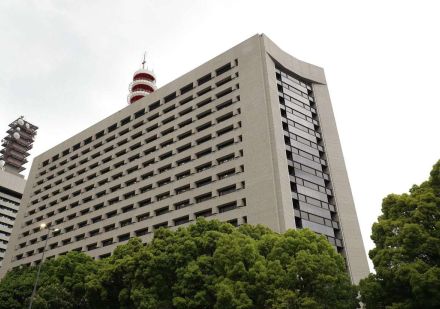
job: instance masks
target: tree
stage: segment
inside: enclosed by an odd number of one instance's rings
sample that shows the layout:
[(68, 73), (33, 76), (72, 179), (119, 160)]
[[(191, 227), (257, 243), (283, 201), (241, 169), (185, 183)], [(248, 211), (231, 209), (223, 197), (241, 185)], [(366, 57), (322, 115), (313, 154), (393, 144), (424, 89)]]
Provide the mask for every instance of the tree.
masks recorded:
[[(78, 309), (89, 308), (85, 297), (86, 293), (86, 277), (96, 271), (96, 264), (92, 258), (83, 253), (71, 252), (66, 255), (61, 256), (56, 259), (45, 261), (41, 269), (41, 273), (37, 293), (34, 299), (33, 308), (74, 309)], [(0, 308), (7, 308), (12, 309), (27, 308), (29, 302), (36, 276), (36, 267), (23, 266), (7, 273), (0, 283)]]
[[(149, 308), (165, 309), (170, 308), (238, 308), (242, 309), (257, 308), (291, 309), (304, 308), (317, 309), (332, 308), (351, 309), (357, 307), (357, 290), (350, 282), (343, 259), (331, 246), (325, 238), (307, 230), (290, 230), (283, 234), (278, 234), (262, 226), (241, 225), (238, 229), (227, 223), (199, 219), (193, 225), (175, 230), (159, 229), (150, 243), (144, 245), (139, 238), (133, 238), (126, 244), (119, 246), (110, 257), (96, 261), (81, 253), (71, 253), (53, 260), (46, 261), (42, 267), (41, 279), (34, 308), (86, 309)], [(24, 267), (9, 272), (0, 283), (0, 308), (26, 308), (35, 276), (35, 267)]]
[[(325, 239), (308, 230), (289, 231), (283, 234), (277, 234), (262, 226), (243, 225), (237, 229), (231, 225), (217, 221), (198, 220), (194, 225), (174, 231), (162, 229), (156, 231), (154, 241), (140, 248), (138, 240), (132, 238), (122, 251), (103, 262), (107, 265), (90, 277), (90, 292), (96, 297), (95, 304), (101, 303), (110, 308), (242, 308), (357, 308), (356, 290), (351, 284), (342, 259)], [(109, 285), (113, 285), (112, 293), (107, 293)]]
[(362, 299), (367, 308), (406, 308), (440, 308), (440, 160), (434, 166), (430, 174), (430, 178), (419, 186), (415, 185), (410, 189), (409, 194), (390, 194), (383, 200), (382, 209), (382, 214), (372, 228), (372, 239), (377, 246), (368, 253), (375, 267), (376, 272), (360, 282), (360, 287)]

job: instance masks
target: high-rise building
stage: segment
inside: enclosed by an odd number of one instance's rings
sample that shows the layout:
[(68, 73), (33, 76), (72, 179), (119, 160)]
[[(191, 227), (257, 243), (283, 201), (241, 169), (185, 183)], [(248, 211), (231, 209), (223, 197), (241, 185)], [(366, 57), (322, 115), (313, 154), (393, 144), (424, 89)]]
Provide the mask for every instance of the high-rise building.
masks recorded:
[(176, 228), (191, 223), (198, 217), (213, 218), (239, 225), (244, 223), (263, 224), (278, 232), (293, 228), (309, 228), (322, 235), (345, 257), (352, 280), (356, 283), (369, 272), (364, 248), (337, 131), (323, 69), (301, 61), (282, 51), (264, 35), (254, 36), (42, 154), (34, 160), (18, 217), (20, 223), (15, 226), (5, 260), (6, 269), (25, 264), (40, 263), (47, 232), (40, 230), (40, 223), (60, 230), (49, 235), (47, 257), (59, 256), (73, 250), (82, 251), (96, 258), (108, 257), (115, 247), (136, 235), (146, 242), (152, 239), (154, 230), (160, 227)]
[(26, 121), (22, 116), (9, 125), (7, 135), (1, 142), (3, 147), (0, 151), (0, 243), (0, 268), (2, 263), (19, 207), (20, 202), (25, 186), (26, 181), (20, 173), (25, 169), (24, 165), (27, 161), (26, 159), (32, 146), (37, 127)]

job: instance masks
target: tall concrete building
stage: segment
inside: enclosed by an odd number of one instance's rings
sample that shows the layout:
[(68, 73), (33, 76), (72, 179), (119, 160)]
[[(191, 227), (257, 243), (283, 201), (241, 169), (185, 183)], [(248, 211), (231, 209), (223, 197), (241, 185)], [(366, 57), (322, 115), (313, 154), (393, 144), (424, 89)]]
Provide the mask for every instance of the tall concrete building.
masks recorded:
[(325, 237), (345, 257), (352, 280), (356, 283), (369, 272), (364, 248), (332, 109), (323, 69), (301, 61), (282, 51), (264, 35), (256, 35), (197, 68), (40, 155), (34, 160), (18, 217), (20, 224), (15, 225), (5, 260), (5, 270), (24, 264), (34, 264), (40, 261), (47, 233), (39, 228), (43, 222), (60, 231), (50, 234), (46, 256), (53, 257), (73, 250), (82, 251), (96, 258), (108, 257), (116, 246), (135, 236), (150, 241), (156, 228), (163, 227), (175, 228), (191, 223), (198, 217), (213, 218), (239, 225), (244, 223), (263, 224), (278, 232), (293, 228), (309, 228)]
[(10, 124), (6, 136), (1, 142), (2, 148), (0, 151), (0, 268), (8, 245), (10, 236), (16, 217), (26, 182), (23, 175), (19, 174), (25, 169), (24, 165), (27, 161), (26, 159), (32, 146), (37, 127), (26, 121), (21, 117)]

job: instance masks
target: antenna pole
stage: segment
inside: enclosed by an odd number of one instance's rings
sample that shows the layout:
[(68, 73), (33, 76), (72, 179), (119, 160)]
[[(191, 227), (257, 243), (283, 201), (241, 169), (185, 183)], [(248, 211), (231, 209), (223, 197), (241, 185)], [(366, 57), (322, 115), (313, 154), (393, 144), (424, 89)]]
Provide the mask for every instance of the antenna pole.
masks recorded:
[(144, 52), (144, 55), (142, 65), (142, 69), (146, 68), (144, 67), (146, 62), (146, 52)]

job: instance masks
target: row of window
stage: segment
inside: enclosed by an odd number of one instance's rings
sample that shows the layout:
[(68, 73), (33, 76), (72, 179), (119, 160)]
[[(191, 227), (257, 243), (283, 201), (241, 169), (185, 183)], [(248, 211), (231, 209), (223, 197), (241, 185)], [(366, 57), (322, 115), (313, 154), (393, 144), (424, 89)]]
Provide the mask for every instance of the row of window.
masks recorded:
[[(130, 218), (98, 228), (92, 230), (86, 233), (81, 233), (80, 229), (88, 225), (87, 222), (79, 223), (77, 227), (71, 226), (67, 227), (63, 232), (60, 231), (54, 232), (52, 237), (61, 236), (65, 233), (70, 232), (74, 230), (79, 232), (79, 234), (64, 239), (59, 241), (49, 242), (48, 249), (50, 250), (89, 238), (124, 227), (139, 222), (147, 220), (153, 217), (149, 211), (136, 216), (135, 218)], [(204, 217), (208, 217), (216, 213), (222, 213), (234, 210), (240, 207), (246, 206), (246, 199), (242, 198), (239, 204), (236, 200), (216, 206), (214, 211), (210, 208), (198, 211), (193, 214), (193, 218)], [(155, 224), (150, 227), (145, 225), (141, 228), (134, 231), (134, 236), (141, 237), (161, 227), (169, 227), (169, 220)], [(101, 247), (103, 247), (114, 244), (114, 237), (101, 241), (100, 247), (97, 242), (85, 246), (87, 252)], [(42, 252), (44, 247), (41, 247), (35, 250), (30, 250), (16, 255), (15, 259), (19, 260), (25, 257), (29, 257)], [(185, 215), (171, 220), (173, 226), (178, 226), (190, 222), (190, 215)], [(153, 211), (156, 217), (166, 214), (170, 211), (169, 207), (164, 207)], [(36, 243), (40, 240), (35, 239), (19, 244), (17, 248), (24, 249), (28, 246)], [(131, 237), (129, 232), (115, 237), (120, 242), (126, 241)], [(46, 241), (47, 235), (43, 235), (40, 241)], [(127, 212), (133, 209), (126, 206), (124, 211)], [(89, 223), (91, 224), (100, 222), (100, 220)], [(201, 203), (207, 199), (199, 201)], [(112, 216), (116, 216), (115, 212)]]
[[(149, 159), (143, 162), (141, 165), (137, 164), (127, 168), (125, 171), (120, 171), (113, 175), (112, 176), (103, 178), (97, 182), (91, 184), (80, 190), (74, 191), (70, 190), (70, 194), (63, 199), (60, 199), (60, 202), (69, 200), (71, 207), (78, 206), (80, 200), (72, 202), (72, 198), (93, 190), (95, 194), (88, 197), (84, 197), (81, 201), (84, 203), (87, 202), (95, 197), (99, 198), (109, 193), (115, 192), (122, 187), (127, 187), (141, 180), (145, 180), (156, 175), (163, 173), (169, 170), (197, 160), (205, 156), (222, 150), (241, 141), (241, 135), (225, 140), (215, 146), (214, 148), (210, 147), (197, 152), (195, 154), (180, 158), (175, 161), (154, 169), (149, 168), (148, 172), (140, 174), (144, 169), (156, 163), (155, 158)], [(38, 208), (39, 210), (40, 217), (36, 218), (36, 222), (40, 222), (43, 218), (44, 213), (40, 213), (49, 206), (49, 207), (54, 206), (59, 202), (55, 199), (53, 201), (43, 205)], [(97, 192), (97, 188), (111, 182), (115, 184), (108, 190)], [(206, 163), (200, 166), (196, 166), (194, 171), (198, 172), (209, 167)], [(123, 180), (122, 177), (128, 178), (128, 175), (137, 172), (139, 180), (135, 178)], [(225, 157), (223, 156), (217, 159), (218, 162), (228, 161), (229, 155)], [(29, 211), (26, 217), (36, 214), (36, 209), (34, 208)], [(177, 180), (183, 177), (185, 173), (180, 173), (175, 176), (176, 180)], [(107, 167), (101, 175), (105, 174), (111, 170)], [(46, 215), (50, 217), (53, 213), (48, 210)], [(60, 207), (59, 211), (64, 211), (66, 207)], [(120, 178), (122, 179), (118, 184), (114, 182)], [(161, 179), (157, 185), (161, 184)]]
[(284, 140), (286, 147), (286, 157), (288, 162), (292, 193), (295, 222), (298, 228), (309, 228), (320, 234), (326, 235), (330, 242), (337, 247), (342, 247), (342, 243), (337, 216), (332, 197), (331, 182), (328, 174), (324, 172), (327, 165), (324, 148), (320, 145), (322, 138), (319, 132), (320, 128), (311, 86), (301, 82), (299, 78), (278, 70), (277, 74), (280, 106), (280, 112), (283, 120), (282, 124), (284, 131)]
[[(236, 58), (233, 63), (228, 63), (215, 70), (216, 71), (207, 74), (200, 78), (195, 82), (190, 83), (182, 87), (179, 92), (176, 91), (163, 97), (163, 99), (150, 104), (146, 109), (142, 109), (138, 111), (131, 116), (129, 116), (123, 119), (118, 123), (113, 124), (106, 129), (99, 132), (94, 135), (87, 138), (82, 142), (76, 144), (69, 148), (64, 150), (59, 154), (55, 155), (50, 159), (43, 161), (40, 168), (41, 169), (47, 166), (50, 170), (56, 165), (52, 164), (71, 153), (74, 152), (82, 147), (92, 143), (92, 141), (102, 138), (107, 133), (113, 132), (119, 127), (123, 126), (129, 123), (133, 120), (143, 116), (147, 111), (150, 112), (157, 109), (161, 106), (165, 106), (162, 111), (166, 113), (169, 108), (167, 103), (171, 102), (179, 96), (183, 95), (193, 90), (196, 90), (214, 78), (222, 75), (238, 65), (238, 61)], [(216, 86), (219, 87), (228, 82), (233, 78), (229, 75), (227, 78), (217, 81)], [(204, 88), (203, 90), (198, 91), (198, 95), (200, 96), (207, 92)], [(70, 158), (72, 161), (74, 158)]]
[[(176, 187), (171, 191), (158, 193), (150, 192), (151, 197), (139, 202), (139, 206), (143, 206), (166, 198), (172, 196), (178, 195), (195, 188), (199, 188), (206, 185), (211, 184), (216, 181), (224, 179), (244, 171), (244, 166), (240, 165), (238, 169), (234, 167), (219, 172), (211, 176), (205, 177)], [(120, 196), (113, 197), (107, 201), (108, 205), (112, 205), (120, 201), (129, 199), (139, 194), (144, 194), (150, 191), (158, 191), (156, 189), (169, 185), (174, 186), (174, 182), (192, 175), (191, 170), (186, 170), (177, 174), (173, 177), (166, 177), (154, 183), (148, 184), (136, 189)], [(45, 218), (50, 219), (56, 214), (68, 211), (68, 207), (62, 207), (55, 212), (53, 211), (44, 216), (42, 215), (34, 219), (31, 219), (25, 222), (25, 226), (29, 226), (33, 223), (41, 223)], [(90, 213), (90, 208), (83, 209), (79, 212), (70, 214), (69, 216), (52, 221), (56, 225), (72, 220), (77, 217)], [(116, 192), (123, 188), (121, 183), (106, 190), (96, 193), (95, 197), (98, 198), (110, 193)], [(211, 161), (203, 164), (195, 168), (195, 173), (199, 173), (215, 166)], [(124, 188), (140, 183), (141, 178), (134, 178), (124, 183)], [(219, 196), (226, 194), (230, 186), (216, 190)], [(225, 163), (232, 156), (221, 157), (217, 162)], [(106, 203), (102, 202), (93, 207), (95, 210), (103, 208)], [(39, 228), (37, 225), (33, 232), (38, 232)], [(70, 209), (75, 208), (71, 205)], [(234, 190), (236, 189), (234, 185)]]
[[(145, 144), (152, 143), (158, 139), (162, 140), (167, 135), (177, 130), (180, 130), (193, 123), (196, 124), (201, 120), (196, 115), (163, 130), (159, 133), (152, 134), (146, 138), (135, 143), (140, 137), (153, 131), (158, 131), (159, 127), (155, 124), (151, 127), (144, 129), (145, 125), (137, 130), (133, 129), (136, 132), (129, 138), (122, 138), (123, 135), (129, 132), (129, 128), (119, 133), (118, 140), (116, 140), (116, 135), (111, 136), (111, 141), (115, 141), (110, 145), (92, 154), (87, 156), (85, 154), (81, 156), (80, 160), (74, 161), (66, 168), (62, 168), (55, 173), (48, 176), (49, 180), (56, 178), (59, 180), (46, 182), (43, 187), (36, 188), (33, 195), (37, 195), (48, 190), (54, 185), (56, 186), (62, 183), (63, 180), (69, 180), (79, 173), (81, 174), (88, 170), (96, 168), (99, 164), (95, 159), (108, 153), (108, 155), (100, 161), (105, 164), (113, 159), (111, 152), (115, 149), (119, 150), (116, 155), (116, 157), (132, 152)], [(192, 135), (207, 129), (217, 124), (224, 122), (235, 115), (232, 107), (225, 110), (228, 111), (220, 116), (216, 117), (215, 121), (210, 121), (198, 126), (193, 125), (194, 128), (189, 129), (181, 134), (177, 135), (177, 139), (162, 141), (161, 143), (157, 142), (156, 148), (149, 148), (147, 154), (153, 152), (158, 148), (163, 148)], [(239, 102), (239, 95), (216, 106), (215, 110), (209, 109), (202, 111), (209, 114), (217, 112), (238, 102)], [(118, 149), (129, 142), (131, 142), (130, 148), (124, 149)], [(62, 178), (55, 176), (60, 176), (68, 171), (72, 171), (71, 174)], [(95, 162), (86, 167), (84, 165), (90, 160), (94, 160)], [(98, 148), (105, 146), (107, 144), (97, 143)], [(235, 113), (240, 113), (240, 108), (238, 108)], [(141, 121), (141, 125), (145, 124)]]
[[(191, 142), (176, 147), (178, 153), (197, 145), (226, 134), (241, 126), (241, 122), (233, 123), (226, 121), (241, 113), (240, 107), (223, 114), (217, 118), (216, 122), (210, 121), (196, 128), (186, 131), (174, 138), (162, 142), (158, 141), (148, 147), (147, 145), (157, 139), (157, 135), (149, 136), (144, 142), (138, 142), (126, 148), (121, 149), (122, 145), (118, 146), (111, 146), (112, 152), (106, 154), (107, 156), (99, 161), (96, 161), (89, 166), (74, 171), (69, 175), (58, 181), (67, 181), (77, 176), (90, 172), (99, 167), (102, 168), (98, 171), (85, 175), (85, 178), (65, 183), (62, 189), (66, 191), (81, 184), (107, 172), (111, 169), (120, 167), (125, 164), (139, 159), (141, 154), (144, 156), (153, 155), (160, 149), (164, 149), (175, 143), (177, 143), (192, 136), (196, 142)], [(31, 202), (34, 205), (49, 198), (49, 193), (42, 195), (40, 190), (36, 190), (37, 196), (34, 197)], [(168, 150), (167, 152), (159, 154), (156, 161), (164, 160), (173, 155), (173, 150)], [(51, 192), (51, 197), (58, 194), (62, 191), (61, 188)], [(120, 161), (110, 164), (109, 161), (115, 161), (119, 158)], [(220, 123), (226, 126), (219, 128)], [(139, 152), (133, 152), (139, 148)], [(89, 160), (85, 157), (84, 161)]]
[[(182, 171), (177, 171), (173, 177), (176, 180), (180, 180), (191, 175), (196, 174), (226, 163), (244, 155), (241, 149), (237, 154), (235, 152), (229, 153), (222, 153), (218, 158), (213, 161), (205, 162), (193, 168)], [(130, 192), (121, 196), (113, 194), (106, 202), (101, 202), (90, 208), (83, 209), (79, 212), (74, 212), (66, 215), (66, 219), (62, 218), (55, 220), (52, 224), (60, 224), (65, 220), (69, 221), (74, 219), (75, 217), (88, 214), (92, 211), (96, 211), (108, 205), (112, 205), (121, 201), (135, 196), (136, 192)], [(140, 182), (145, 180), (155, 175), (151, 172), (141, 174), (139, 173), (135, 178), (122, 180), (121, 184), (125, 187), (133, 185), (137, 185), (138, 194), (142, 194), (154, 188), (150, 185), (147, 185), (140, 187)], [(33, 230), (24, 231), (22, 235), (24, 237), (28, 236), (31, 232), (36, 233), (39, 231), (39, 227), (38, 223), (43, 221), (45, 218), (50, 219), (56, 214), (55, 211), (50, 211), (45, 214), (39, 212), (40, 216), (38, 218), (27, 220), (25, 224), (32, 225), (32, 223), (36, 223), (34, 228), (28, 227)], [(65, 206), (61, 207), (57, 210), (57, 213), (62, 213), (68, 210), (79, 206), (79, 200), (69, 203), (69, 207)], [(228, 176), (232, 168), (227, 168), (222, 172), (220, 171), (217, 176), (219, 178)], [(93, 195), (82, 200), (83, 204), (93, 200)], [(147, 202), (150, 203), (148, 199), (139, 202), (140, 205)], [(166, 179), (161, 179), (159, 183), (163, 185)], [(245, 168), (241, 166), (238, 172), (242, 172)], [(99, 191), (95, 196), (95, 198), (100, 198)], [(156, 199), (162, 199), (164, 196), (159, 195)]]

